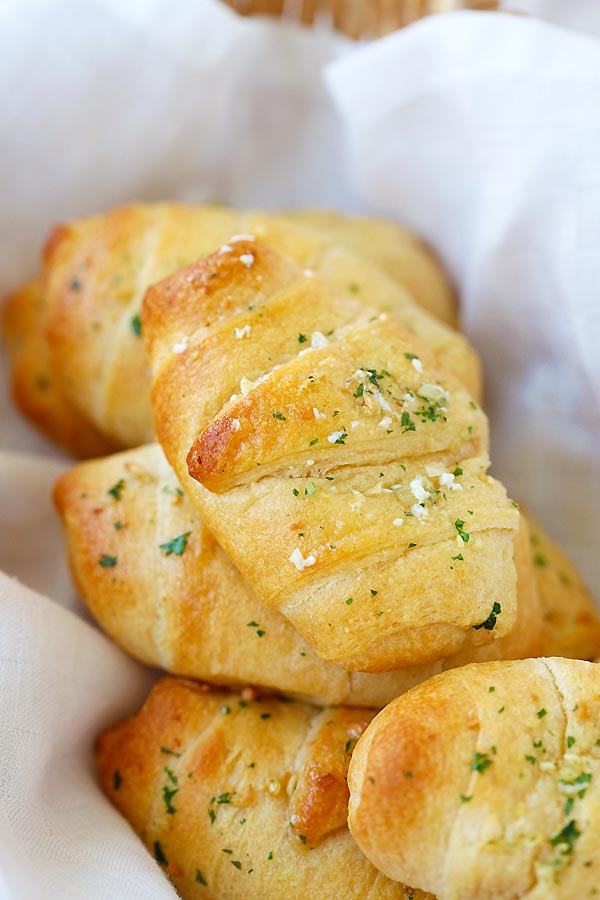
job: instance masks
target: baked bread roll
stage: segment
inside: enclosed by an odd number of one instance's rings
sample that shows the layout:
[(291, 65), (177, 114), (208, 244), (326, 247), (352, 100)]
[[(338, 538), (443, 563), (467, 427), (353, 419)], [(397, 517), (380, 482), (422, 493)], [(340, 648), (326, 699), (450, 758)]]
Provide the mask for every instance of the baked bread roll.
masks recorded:
[(101, 455), (112, 452), (117, 449), (114, 443), (105, 438), (89, 421), (68, 402), (61, 392), (52, 365), (49, 349), (44, 330), (47, 308), (42, 284), (39, 279), (26, 284), (8, 298), (3, 310), (3, 331), (12, 368), (11, 385), (14, 401), (24, 414), (38, 426), (51, 439), (63, 445), (74, 455), (82, 457)]
[(543, 604), (543, 643), (545, 656), (557, 656), (592, 660), (600, 655), (600, 620), (595, 602), (579, 575), (560, 547), (553, 542), (527, 510), (526, 515), (530, 528), (531, 547), (536, 578)]
[(457, 302), (448, 278), (422, 240), (409, 230), (392, 221), (380, 218), (349, 216), (336, 212), (311, 209), (301, 209), (287, 214), (306, 225), (328, 230), (345, 243), (377, 265), (396, 281), (404, 285), (419, 305), (446, 324), (457, 327)]
[[(102, 628), (134, 657), (173, 673), (226, 684), (255, 684), (323, 704), (345, 703), (379, 708), (414, 685), (451, 666), (465, 663), (464, 655), (380, 675), (349, 672), (320, 658), (281, 614), (261, 603), (207, 530), (194, 507), (183, 494), (158, 444), (148, 446), (77, 466), (58, 480), (54, 495), (63, 523), (71, 569), (81, 597)], [(510, 635), (475, 650), (467, 661), (537, 655), (541, 650), (542, 617), (526, 527), (521, 527), (515, 543), (515, 563), (518, 574), (518, 612), (516, 625)]]
[[(105, 214), (78, 220), (54, 230), (44, 252), (44, 285), (49, 314), (45, 333), (49, 342), (53, 376), (69, 404), (98, 428), (108, 439), (121, 446), (133, 446), (152, 439), (153, 431), (148, 389), (149, 379), (141, 340), (139, 316), (142, 294), (148, 285), (219, 246), (236, 232), (257, 234), (305, 267), (314, 268), (341, 285), (349, 293), (379, 307), (390, 309), (427, 341), (463, 379), (475, 396), (480, 388), (479, 361), (464, 337), (434, 318), (416, 304), (403, 285), (336, 236), (335, 232), (295, 223), (283, 217), (257, 213), (245, 213), (217, 207), (187, 207), (171, 204), (128, 206)], [(415, 244), (401, 264), (411, 273), (411, 285), (423, 281), (420, 297), (428, 291), (430, 278), (416, 275), (411, 260), (417, 259), (416, 267), (430, 273), (438, 284), (444, 279), (425, 251)], [(383, 256), (386, 260), (390, 251), (387, 243)]]
[(224, 549), (263, 602), (283, 613), (323, 658), (350, 670), (383, 671), (433, 661), (502, 637), (513, 629), (516, 611), (512, 542), (518, 527), (518, 514), (501, 485), (487, 476), (487, 418), (463, 387), (409, 331), (386, 314), (377, 314), (257, 241), (239, 241), (150, 288), (144, 301), (143, 326), (153, 370), (155, 421), (158, 437), (185, 490)]
[(402, 900), (402, 887), (384, 877), (366, 860), (347, 831), (348, 790), (345, 777), (351, 750), (372, 716), (372, 711), (343, 707), (323, 709), (248, 692), (233, 694), (188, 681), (167, 678), (157, 684), (140, 713), (103, 733), (97, 741), (96, 756), (102, 786), (108, 797), (132, 825), (185, 900), (252, 900), (264, 897), (273, 900), (300, 900), (305, 897), (328, 900), (351, 897), (356, 900)]
[(593, 895), (600, 881), (598, 838), (600, 823), (600, 666), (586, 662), (554, 658), (513, 662), (493, 662), (451, 670), (419, 686), (387, 706), (369, 726), (353, 754), (348, 779), (350, 790), (349, 823), (351, 832), (369, 859), (389, 877), (431, 893), (440, 900), (570, 900)]

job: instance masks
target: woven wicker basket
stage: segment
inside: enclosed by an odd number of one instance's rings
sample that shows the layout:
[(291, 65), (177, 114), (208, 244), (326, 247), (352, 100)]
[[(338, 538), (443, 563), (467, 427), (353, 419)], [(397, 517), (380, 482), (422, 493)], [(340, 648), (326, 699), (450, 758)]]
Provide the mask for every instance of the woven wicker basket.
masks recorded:
[(353, 39), (369, 39), (394, 31), (428, 15), (451, 12), (461, 9), (494, 10), (498, 9), (498, 0), (224, 0), (242, 15), (267, 15), (292, 19), (307, 25), (335, 28)]

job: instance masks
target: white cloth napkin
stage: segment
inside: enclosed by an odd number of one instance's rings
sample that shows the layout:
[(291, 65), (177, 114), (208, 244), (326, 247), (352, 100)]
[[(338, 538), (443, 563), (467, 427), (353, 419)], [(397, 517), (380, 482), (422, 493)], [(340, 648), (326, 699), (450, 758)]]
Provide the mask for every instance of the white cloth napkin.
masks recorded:
[[(385, 212), (413, 225), (438, 248), (461, 288), (465, 327), (485, 359), (495, 472), (539, 515), (600, 593), (600, 287), (600, 171), (596, 164), (600, 133), (600, 42), (581, 31), (600, 33), (600, 11), (595, 0), (510, 2), (565, 27), (525, 18), (485, 14), (458, 14), (426, 21), (372, 45), (355, 46), (331, 34), (238, 18), (211, 0), (188, 4), (162, 0), (94, 0), (4, 0), (0, 10), (0, 290), (7, 290), (35, 271), (39, 247), (52, 222), (135, 199), (220, 199), (237, 205), (278, 206), (313, 204)], [(63, 455), (37, 436), (11, 409), (3, 390), (0, 415), (0, 568), (41, 593), (33, 593), (11, 578), (0, 576), (0, 900), (137, 900), (176, 897), (157, 865), (102, 796), (95, 781), (91, 748), (99, 729), (137, 707), (156, 674), (133, 662), (85, 620), (70, 586), (50, 497), (51, 484), (67, 464)]]

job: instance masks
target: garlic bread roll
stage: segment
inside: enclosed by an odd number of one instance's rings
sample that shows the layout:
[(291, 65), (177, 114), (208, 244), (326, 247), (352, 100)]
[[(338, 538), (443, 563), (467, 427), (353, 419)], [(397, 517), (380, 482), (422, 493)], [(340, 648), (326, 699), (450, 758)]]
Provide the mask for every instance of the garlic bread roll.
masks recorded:
[(440, 900), (570, 900), (593, 895), (600, 882), (600, 666), (588, 662), (551, 658), (546, 659), (476, 664), (446, 672), (415, 688), (386, 707), (371, 723), (353, 754), (348, 780), (350, 789), (349, 822), (351, 832), (369, 859), (391, 878), (431, 893)]
[(173, 883), (183, 900), (252, 900), (258, 898), (293, 900), (309, 897), (319, 900), (403, 900), (402, 887), (384, 877), (367, 861), (351, 837), (346, 826), (348, 795), (346, 772), (353, 746), (374, 713), (346, 707), (321, 709), (292, 701), (257, 696), (252, 690), (233, 694), (188, 681), (166, 678), (159, 682), (138, 714), (103, 733), (97, 741), (96, 756), (102, 787), (111, 801), (128, 820)]
[(254, 234), (291, 257), (303, 268), (315, 269), (340, 286), (346, 293), (380, 309), (389, 310), (424, 340), (467, 385), (475, 396), (480, 390), (479, 361), (466, 339), (421, 308), (402, 284), (336, 236), (335, 232), (302, 225), (280, 216), (211, 207), (190, 207), (173, 204), (138, 204), (62, 225), (51, 234), (44, 255), (44, 287), (48, 308), (47, 335), (54, 374), (67, 401), (116, 444), (129, 447), (153, 439), (148, 372), (142, 344), (139, 313), (144, 291), (150, 284), (215, 249), (234, 234)]
[[(59, 479), (54, 496), (63, 524), (72, 573), (82, 600), (103, 629), (134, 657), (170, 672), (219, 683), (242, 685), (248, 682), (327, 705), (343, 703), (380, 708), (390, 700), (447, 667), (464, 664), (465, 655), (389, 673), (370, 674), (347, 671), (320, 658), (283, 615), (260, 602), (206, 528), (196, 510), (183, 493), (158, 444), (78, 465)], [(515, 543), (515, 563), (518, 575), (518, 614), (514, 630), (504, 638), (473, 651), (466, 661), (538, 655), (540, 648), (542, 617), (526, 528), (523, 522)]]
[(115, 451), (116, 445), (105, 437), (79, 412), (68, 402), (62, 393), (53, 367), (45, 332), (47, 309), (43, 287), (40, 280), (33, 280), (8, 297), (3, 310), (3, 332), (12, 369), (11, 376), (11, 387), (14, 401), (21, 411), (43, 432), (53, 440), (63, 445), (74, 455), (82, 457), (101, 455)]
[(502, 637), (513, 629), (516, 607), (512, 545), (519, 519), (502, 486), (487, 475), (488, 428), (485, 415), (462, 386), (411, 332), (387, 315), (371, 310), (257, 241), (237, 241), (153, 287), (145, 297), (143, 325), (154, 377), (153, 396), (157, 436), (183, 487), (218, 540), (262, 602), (281, 611), (323, 658), (351, 670), (382, 671), (430, 662)]

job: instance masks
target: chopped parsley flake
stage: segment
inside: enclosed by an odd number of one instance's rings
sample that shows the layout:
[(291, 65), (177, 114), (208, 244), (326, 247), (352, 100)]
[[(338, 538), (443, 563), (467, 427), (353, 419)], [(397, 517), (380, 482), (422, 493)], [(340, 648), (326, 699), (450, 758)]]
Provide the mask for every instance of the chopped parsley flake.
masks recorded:
[(478, 630), (482, 628), (486, 630), (493, 630), (496, 624), (497, 617), (501, 612), (501, 606), (499, 602), (494, 602), (491, 613), (485, 621), (477, 625), (473, 626), (474, 630)]
[(318, 440), (318, 437), (309, 442), (309, 446), (313, 446), (317, 444)]
[(575, 743), (575, 737), (568, 735), (566, 739), (567, 748), (571, 748)]
[(457, 466), (454, 471), (453, 473), (455, 477), (457, 477), (463, 474), (463, 469), (458, 466)]
[(536, 714), (539, 720), (540, 719), (541, 719), (547, 715), (547, 710), (544, 708), (539, 709)]
[(353, 599), (354, 598), (350, 597), (345, 601), (346, 605), (351, 605), (353, 601)]
[(123, 529), (125, 527), (123, 522), (119, 521), (115, 521), (113, 524), (114, 529), (118, 531)]
[(117, 501), (121, 500), (121, 495), (123, 490), (125, 486), (125, 479), (120, 479), (117, 483), (106, 492), (110, 495)]
[(111, 568), (116, 566), (117, 562), (117, 557), (108, 555), (103, 553), (98, 560), (99, 564), (102, 568)]
[(181, 755), (181, 753), (172, 750), (163, 746), (163, 747), (160, 748), (160, 752), (166, 755), (170, 755), (179, 758)]
[(197, 869), (196, 871), (195, 880), (198, 883), (204, 886), (207, 886), (207, 882), (201, 870)]
[(241, 870), (242, 866), (242, 864), (240, 861), (236, 860), (231, 860), (231, 864), (239, 870)]
[(231, 713), (231, 708), (227, 705), (222, 705), (219, 710), (223, 715), (227, 715)]
[(370, 593), (372, 597), (378, 596), (377, 595), (378, 591), (373, 589), (370, 589)]
[(536, 553), (533, 557), (533, 561), (535, 566), (542, 568), (548, 566), (548, 562), (546, 557), (540, 553)]
[(298, 336), (298, 342), (301, 344), (305, 343), (308, 340), (306, 335), (301, 333), (299, 333)]
[(577, 828), (575, 820), (570, 820), (568, 824), (559, 832), (550, 838), (550, 844), (554, 847), (566, 847), (562, 851), (563, 855), (568, 855), (572, 853), (574, 848), (574, 841), (580, 837), (581, 833)]
[(470, 535), (465, 531), (463, 527), (465, 523), (463, 519), (457, 519), (454, 524), (457, 531), (461, 539), (466, 543), (469, 541)]
[(131, 328), (133, 332), (136, 337), (141, 337), (142, 331), (142, 326), (140, 316), (139, 314), (135, 314), (132, 318), (130, 324), (131, 324)]
[(483, 753), (475, 752), (470, 767), (473, 770), (483, 774), (484, 771), (491, 766), (493, 762), (488, 753)]
[(189, 531), (178, 536), (172, 540), (159, 545), (160, 549), (164, 550), (165, 556), (169, 556), (172, 554), (179, 556), (183, 555), (187, 545), (188, 539), (192, 531)]
[(158, 864), (164, 867), (168, 866), (168, 861), (166, 857), (159, 841), (154, 841), (153, 847), (154, 857)]
[(277, 411), (273, 413), (273, 418), (274, 418), (280, 421), (286, 421), (286, 417), (279, 411)]
[(466, 803), (471, 801), (472, 799), (472, 795), (465, 795), (461, 794), (460, 796), (460, 800), (462, 803)]
[(178, 792), (180, 788), (170, 788), (166, 784), (162, 789), (163, 799), (165, 803), (166, 809), (167, 814), (172, 815), (176, 813), (176, 808), (172, 804), (172, 799)]
[(416, 431), (416, 427), (414, 422), (411, 418), (410, 414), (405, 410), (401, 415), (401, 425), (403, 430), (402, 434), (410, 431)]
[(208, 813), (210, 819), (211, 825), (215, 823), (214, 822), (216, 818), (216, 814), (212, 808), (209, 808)]

